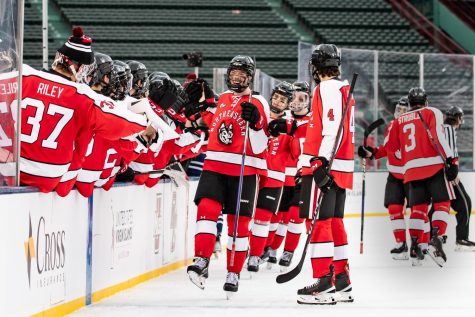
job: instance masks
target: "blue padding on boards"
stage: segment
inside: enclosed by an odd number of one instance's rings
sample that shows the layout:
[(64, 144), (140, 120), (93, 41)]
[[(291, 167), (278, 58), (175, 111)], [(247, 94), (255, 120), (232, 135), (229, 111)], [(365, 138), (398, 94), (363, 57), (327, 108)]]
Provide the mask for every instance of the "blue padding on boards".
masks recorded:
[(86, 270), (86, 305), (90, 305), (92, 301), (92, 246), (93, 238), (92, 234), (93, 226), (93, 194), (88, 199), (88, 228), (87, 247)]

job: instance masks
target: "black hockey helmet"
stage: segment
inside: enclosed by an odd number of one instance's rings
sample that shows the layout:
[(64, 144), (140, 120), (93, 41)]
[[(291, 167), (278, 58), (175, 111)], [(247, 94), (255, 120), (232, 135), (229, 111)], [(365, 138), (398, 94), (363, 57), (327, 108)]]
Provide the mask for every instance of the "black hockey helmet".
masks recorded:
[(341, 64), (341, 54), (339, 50), (336, 45), (332, 44), (319, 44), (312, 53), (310, 62), (312, 70), (311, 72), (313, 77), (317, 84), (321, 81), (318, 76), (318, 73), (324, 70), (329, 68), (334, 67), (338, 68)]
[(0, 73), (7, 72), (11, 71), (16, 68), (17, 60), (16, 56), (18, 56), (14, 50), (14, 43), (11, 38), (7, 33), (0, 31)]
[(137, 98), (144, 98), (149, 88), (148, 71), (146, 67), (143, 63), (134, 60), (125, 61), (127, 65), (128, 64), (131, 70), (132, 78), (132, 89), (134, 89), (134, 93), (133, 93), (132, 97)]
[(157, 79), (162, 80), (166, 78), (166, 79), (170, 79), (170, 77), (167, 73), (159, 71), (154, 71), (149, 74), (149, 81), (151, 81)]
[[(294, 88), (293, 88), (292, 84), (289, 83), (285, 81), (283, 81), (274, 87), (271, 93), (270, 107), (270, 111), (277, 114), (281, 114), (286, 108), (287, 109), (290, 103), (293, 99)], [(283, 96), (287, 98), (287, 107), (284, 109), (281, 109), (274, 106), (272, 100), (275, 94), (278, 94)]]
[(114, 65), (118, 65), (123, 67), (125, 71), (127, 83), (125, 87), (126, 91), (126, 93), (127, 95), (129, 91), (132, 87), (132, 85), (133, 77), (129, 65), (122, 61), (118, 60), (114, 60)]
[(445, 111), (445, 123), (451, 125), (458, 124), (461, 119), (460, 124), (464, 124), (463, 115), (464, 117), (464, 112), (461, 107), (455, 106), (451, 106), (450, 108)]
[(424, 89), (419, 87), (413, 87), (415, 88), (411, 88), (408, 95), (408, 99), (410, 110), (418, 109), (427, 105), (427, 95)]
[(297, 81), (293, 83), (293, 87), (294, 91), (303, 92), (310, 94), (310, 86), (308, 82), (304, 81)]
[[(233, 91), (238, 93), (243, 91), (251, 85), (253, 81), (255, 73), (255, 63), (253, 59), (249, 56), (241, 55), (237, 55), (231, 60), (227, 69), (226, 83), (229, 89)], [(230, 78), (230, 72), (237, 69), (242, 70), (246, 73), (249, 78), (249, 80), (245, 83), (236, 84), (232, 84)]]
[(394, 117), (397, 118), (409, 110), (409, 102), (407, 97), (406, 96), (402, 96), (398, 101), (395, 107)]
[[(89, 83), (91, 87), (95, 85), (102, 85), (101, 94), (108, 96), (110, 96), (118, 80), (117, 74), (114, 72), (113, 65), (113, 61), (110, 56), (99, 52), (94, 52), (94, 55), (96, 67), (91, 77), (92, 77)], [(105, 81), (106, 76), (108, 78), (108, 82)]]
[(111, 98), (115, 100), (124, 100), (128, 92), (127, 88), (128, 84), (128, 80), (126, 70), (124, 66), (114, 61), (113, 64), (113, 72), (116, 76), (116, 80), (114, 81), (114, 85), (113, 90), (111, 94)]

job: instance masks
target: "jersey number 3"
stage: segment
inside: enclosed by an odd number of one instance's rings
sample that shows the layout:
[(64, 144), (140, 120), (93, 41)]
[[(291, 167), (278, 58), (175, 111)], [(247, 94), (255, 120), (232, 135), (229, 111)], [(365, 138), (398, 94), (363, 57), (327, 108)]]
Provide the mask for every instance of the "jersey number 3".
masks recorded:
[(403, 128), (403, 132), (404, 134), (408, 134), (407, 139), (409, 142), (409, 144), (406, 144), (405, 147), (405, 151), (408, 152), (409, 152), (415, 149), (416, 145), (415, 132), (415, 127), (414, 123), (412, 123), (405, 125)]

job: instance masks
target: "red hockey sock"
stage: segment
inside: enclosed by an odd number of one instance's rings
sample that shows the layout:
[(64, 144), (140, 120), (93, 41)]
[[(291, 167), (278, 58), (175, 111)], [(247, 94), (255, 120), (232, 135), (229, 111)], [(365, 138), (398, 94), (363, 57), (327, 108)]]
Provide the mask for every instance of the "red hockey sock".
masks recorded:
[(328, 219), (322, 220), (317, 220), (312, 235), (310, 242), (310, 250), (313, 273), (313, 278), (319, 278), (329, 273), (330, 271), (330, 267), (333, 261), (334, 249), (334, 245), (332, 231), (332, 218)]
[(396, 242), (400, 243), (402, 242), (406, 242), (406, 226), (404, 218), (404, 206), (402, 205), (394, 204), (390, 204), (388, 207), (388, 211), (390, 216), (391, 224)]
[(288, 212), (289, 216), (289, 220), (288, 225), (284, 248), (285, 251), (294, 252), (298, 245), (302, 231), (302, 224), (304, 220), (301, 218), (299, 218), (299, 206), (291, 206)]
[(409, 221), (409, 231), (411, 238), (416, 237), (419, 243), (421, 243), (423, 239), (424, 231), (424, 226), (425, 220), (427, 216), (428, 210), (428, 204), (420, 204), (418, 205), (414, 205), (411, 209), (411, 213)]
[(284, 212), (278, 226), (275, 236), (271, 245), (271, 248), (275, 250), (279, 249), (286, 235), (289, 221), (289, 212)]
[(202, 198), (198, 205), (195, 240), (195, 257), (201, 257), (210, 258), (213, 252), (217, 234), (216, 223), (222, 209), (222, 205), (217, 201), (207, 198)]
[(271, 218), (273, 214), (271, 211), (264, 209), (260, 208), (256, 208), (256, 210), (252, 225), (250, 239), (249, 243), (250, 245), (250, 256), (260, 256), (263, 254), (265, 246), (269, 232), (269, 227)]
[(273, 215), (272, 215), (269, 229), (269, 233), (268, 237), (266, 241), (265, 247), (270, 247), (273, 242), (278, 226), (283, 214), (280, 210), (277, 214)]
[(234, 262), (231, 266), (231, 259), (233, 240), (233, 234), (235, 219), (235, 215), (227, 215), (228, 233), (227, 256), (227, 268), (228, 272), (240, 273), (243, 267), (246, 258), (246, 254), (248, 249), (249, 243), (249, 225), (251, 218), (244, 216), (239, 216), (237, 232), (235, 244), (235, 251)]
[(438, 202), (433, 204), (434, 206), (434, 212), (432, 216), (432, 226), (434, 229), (436, 226), (439, 230), (437, 235), (440, 236), (444, 235), (446, 232), (447, 224), (449, 216), (450, 206), (450, 201), (447, 201), (443, 202)]
[(344, 225), (342, 218), (332, 218), (332, 232), (334, 243), (334, 251), (333, 262), (335, 270), (335, 275), (339, 274), (345, 271), (348, 264), (348, 244), (346, 231)]

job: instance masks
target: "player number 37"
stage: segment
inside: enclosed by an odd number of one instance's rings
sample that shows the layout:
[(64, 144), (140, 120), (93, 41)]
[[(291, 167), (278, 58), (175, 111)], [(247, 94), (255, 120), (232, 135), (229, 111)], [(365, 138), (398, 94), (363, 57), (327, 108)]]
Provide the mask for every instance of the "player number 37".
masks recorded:
[[(47, 112), (45, 114), (45, 105), (43, 101), (31, 98), (25, 98), (22, 102), (22, 110), (31, 107), (36, 108), (34, 114), (34, 115), (26, 117), (26, 125), (31, 127), (22, 127), (21, 140), (22, 142), (31, 144), (37, 141), (40, 135), (41, 123), (45, 115), (56, 117), (59, 115), (59, 119), (49, 135), (41, 143), (42, 147), (52, 149), (58, 149), (58, 144), (57, 139), (63, 129), (72, 118), (73, 116), (74, 110), (51, 103), (48, 106)], [(15, 99), (10, 106), (13, 119), (16, 120), (17, 106), (17, 102)], [(5, 133), (0, 133), (0, 141), (5, 142), (7, 137)], [(31, 133), (22, 133), (29, 130)], [(1, 103), (5, 107), (5, 103)], [(9, 143), (11, 144), (11, 139)]]

